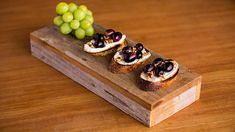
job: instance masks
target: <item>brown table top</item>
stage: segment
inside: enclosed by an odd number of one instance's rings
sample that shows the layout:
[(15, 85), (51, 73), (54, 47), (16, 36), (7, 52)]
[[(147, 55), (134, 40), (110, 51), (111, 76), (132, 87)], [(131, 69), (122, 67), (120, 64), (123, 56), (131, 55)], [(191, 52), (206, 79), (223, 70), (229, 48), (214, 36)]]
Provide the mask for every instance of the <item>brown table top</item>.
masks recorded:
[(24, 0), (19, 1), (13, 0), (1, 1), (0, 8), (0, 12), (1, 20), (0, 29), (1, 33), (0, 38), (0, 131), (80, 131), (78, 130), (91, 131), (210, 131), (235, 131), (235, 18), (235, 2), (231, 0), (209, 0), (205, 1), (201, 0), (183, 0), (179, 1), (171, 0), (163, 1), (151, 0), (145, 1), (139, 0), (127, 1), (123, 0), (101, 1), (93, 0), (80, 2), (87, 5), (93, 11), (96, 22), (106, 27), (114, 28), (123, 32), (130, 38), (143, 43), (149, 48), (167, 57), (173, 58), (190, 69), (202, 75), (203, 80), (200, 100), (179, 112), (152, 128), (148, 128), (115, 107), (49, 66), (30, 55), (29, 33), (51, 23), (55, 13), (54, 9), (58, 1)]

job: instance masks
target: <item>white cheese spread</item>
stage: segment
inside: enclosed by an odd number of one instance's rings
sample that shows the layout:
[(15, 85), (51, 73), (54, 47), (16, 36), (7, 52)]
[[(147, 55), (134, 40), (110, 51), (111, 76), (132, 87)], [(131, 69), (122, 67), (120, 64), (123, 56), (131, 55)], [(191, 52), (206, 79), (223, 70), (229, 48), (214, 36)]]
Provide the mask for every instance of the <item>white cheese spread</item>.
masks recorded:
[(85, 51), (89, 53), (96, 53), (104, 51), (112, 48), (116, 46), (121, 44), (121, 42), (122, 44), (124, 40), (125, 41), (126, 36), (124, 35), (122, 35), (122, 37), (119, 41), (111, 43), (105, 43), (105, 47), (99, 48), (94, 48), (96, 47), (89, 45), (92, 44), (96, 41), (92, 40), (88, 42), (89, 43), (84, 44), (84, 51)]

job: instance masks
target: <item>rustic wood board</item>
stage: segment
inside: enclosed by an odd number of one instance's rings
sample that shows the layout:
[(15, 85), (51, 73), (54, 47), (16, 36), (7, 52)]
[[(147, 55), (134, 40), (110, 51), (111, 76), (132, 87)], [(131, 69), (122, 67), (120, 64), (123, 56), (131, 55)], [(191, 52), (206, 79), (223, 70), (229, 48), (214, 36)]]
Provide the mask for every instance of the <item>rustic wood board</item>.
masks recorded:
[[(50, 65), (98, 95), (102, 97), (122, 110), (148, 126), (152, 126), (156, 124), (197, 100), (200, 96), (201, 80), (201, 76), (180, 65), (180, 69), (176, 79), (169, 87), (160, 89), (154, 92), (147, 92), (140, 90), (136, 82), (136, 80), (140, 73), (142, 68), (140, 68), (134, 72), (126, 74), (114, 74), (108, 71), (107, 68), (113, 55), (109, 55), (105, 57), (95, 57), (83, 51), (83, 44), (91, 38), (88, 38), (83, 41), (78, 40), (69, 35), (62, 35), (56, 26), (48, 26), (31, 33), (30, 37), (32, 54), (46, 63)], [(102, 32), (106, 29), (98, 25), (94, 25), (96, 32)], [(150, 61), (157, 57), (162, 56), (151, 51), (152, 55)], [(128, 39), (127, 38), (128, 45), (133, 45), (136, 43)]]

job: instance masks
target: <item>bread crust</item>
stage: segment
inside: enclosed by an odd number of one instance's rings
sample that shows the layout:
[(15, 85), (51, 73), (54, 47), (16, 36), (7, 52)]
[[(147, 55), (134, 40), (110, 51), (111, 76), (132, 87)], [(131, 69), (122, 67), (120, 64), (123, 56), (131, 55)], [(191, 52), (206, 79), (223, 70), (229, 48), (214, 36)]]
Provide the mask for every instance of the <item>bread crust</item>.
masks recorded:
[(114, 59), (113, 57), (109, 66), (109, 70), (113, 73), (118, 74), (131, 72), (133, 71), (145, 63), (147, 60), (146, 60), (142, 62), (138, 62), (132, 65), (122, 65), (118, 63), (114, 60)]
[(122, 43), (119, 44), (121, 45), (118, 45), (112, 48), (101, 52), (95, 53), (89, 53), (95, 56), (105, 56), (112, 53), (116, 53), (116, 52), (124, 47), (125, 47), (126, 43), (125, 39)]
[(166, 80), (159, 82), (153, 82), (147, 81), (139, 77), (137, 80), (137, 84), (141, 87), (139, 88), (145, 91), (155, 91), (159, 89), (160, 88), (164, 88), (170, 85), (171, 85), (171, 83), (175, 80), (177, 75), (178, 75), (179, 69), (178, 70), (175, 75)]

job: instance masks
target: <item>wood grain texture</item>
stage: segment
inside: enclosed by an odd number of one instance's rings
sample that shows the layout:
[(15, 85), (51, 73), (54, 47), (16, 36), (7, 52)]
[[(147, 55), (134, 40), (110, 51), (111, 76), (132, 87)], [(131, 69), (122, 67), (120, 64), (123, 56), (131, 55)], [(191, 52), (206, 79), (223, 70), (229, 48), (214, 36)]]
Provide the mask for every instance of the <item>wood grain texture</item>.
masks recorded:
[(93, 0), (85, 1), (80, 1), (92, 9), (95, 14), (95, 21), (107, 27), (111, 27), (121, 31), (134, 40), (142, 42), (149, 48), (167, 57), (171, 57), (202, 75), (203, 81), (200, 100), (197, 102), (169, 118), (160, 124), (149, 129), (140, 123), (136, 121), (102, 99), (96, 96), (52, 68), (39, 61), (30, 55), (29, 33), (51, 23), (57, 1), (22, 0), (18, 1), (13, 0), (1, 1), (0, 9), (1, 21), (0, 29), (1, 33), (0, 38), (0, 112), (0, 130), (5, 131), (116, 131), (227, 131), (235, 131), (235, 91), (234, 87), (235, 83), (235, 15), (235, 2), (232, 0), (193, 0), (189, 1), (185, 0), (154, 0), (140, 1), (142, 0), (98, 1)]

